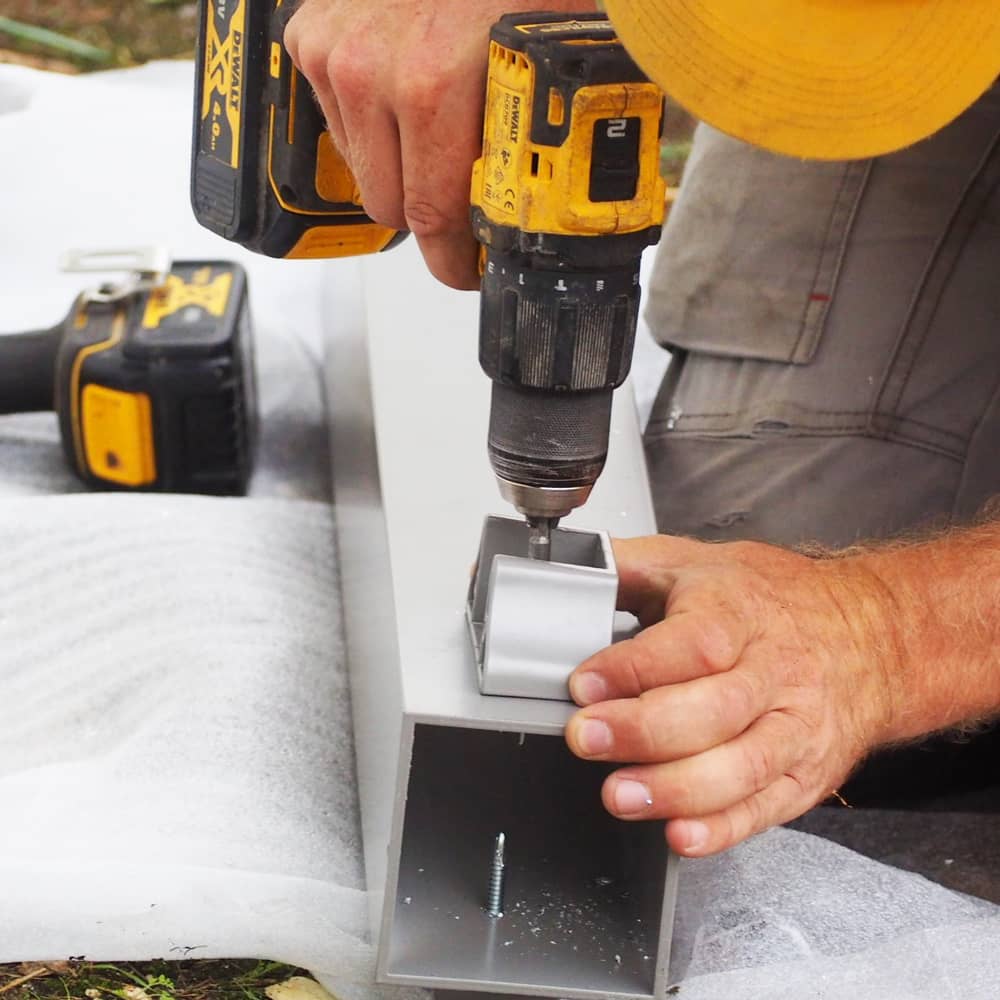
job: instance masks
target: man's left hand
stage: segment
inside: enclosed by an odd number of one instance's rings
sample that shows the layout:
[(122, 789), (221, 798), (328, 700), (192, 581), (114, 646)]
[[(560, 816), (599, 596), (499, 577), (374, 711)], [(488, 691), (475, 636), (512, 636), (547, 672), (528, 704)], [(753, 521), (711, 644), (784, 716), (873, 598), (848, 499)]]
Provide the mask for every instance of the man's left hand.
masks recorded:
[(898, 671), (890, 598), (880, 580), (857, 560), (815, 558), (760, 543), (709, 544), (664, 535), (615, 543), (620, 580), (619, 606), (635, 614), (644, 628), (635, 637), (612, 646), (585, 661), (570, 678), (570, 692), (581, 708), (569, 722), (565, 736), (572, 751), (583, 758), (630, 764), (607, 777), (602, 793), (606, 809), (622, 819), (667, 819), (666, 838), (676, 852), (697, 857), (721, 851), (768, 827), (795, 818), (832, 793), (867, 752), (886, 738)]

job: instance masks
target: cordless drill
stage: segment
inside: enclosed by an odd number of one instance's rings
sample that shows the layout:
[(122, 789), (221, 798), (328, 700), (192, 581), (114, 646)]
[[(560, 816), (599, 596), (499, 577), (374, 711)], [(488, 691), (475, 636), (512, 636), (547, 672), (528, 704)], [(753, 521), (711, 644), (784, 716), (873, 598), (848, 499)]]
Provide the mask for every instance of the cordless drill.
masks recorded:
[[(63, 447), (70, 466), (89, 485), (97, 488), (242, 495), (251, 472), (256, 426), (256, 396), (245, 271), (235, 263), (222, 261), (163, 262), (163, 270), (138, 271), (120, 284), (106, 284), (79, 294), (65, 319), (49, 330), (0, 336), (0, 413), (56, 410)], [(72, 270), (97, 270), (98, 266), (79, 266)], [(88, 255), (101, 264), (102, 254)]]
[(487, 449), (502, 496), (527, 518), (530, 556), (549, 559), (551, 531), (561, 518), (584, 502), (606, 463), (612, 394), (629, 372), (638, 316), (640, 256), (645, 247), (659, 240), (664, 213), (665, 185), (658, 172), (664, 95), (629, 58), (605, 16), (534, 13), (503, 16), (491, 33), (482, 158), (475, 164), (471, 195), (474, 230), (480, 243), (483, 272), (480, 319), (480, 363), (493, 382)]
[[(550, 530), (588, 496), (606, 461), (612, 392), (628, 375), (638, 315), (640, 256), (645, 247), (659, 240), (666, 189), (658, 171), (663, 96), (630, 59), (603, 14), (536, 13), (504, 16), (491, 30), (482, 158), (475, 164), (471, 195), (473, 226), (483, 249), (479, 360), (493, 382), (488, 451), (502, 494), (528, 519), (531, 556), (548, 558)], [(372, 252), (394, 245), (400, 235), (376, 225), (363, 212), (351, 172), (332, 146), (310, 92), (281, 45), (290, 0), (201, 0), (191, 195), (197, 219), (221, 235), (272, 256), (332, 257)]]

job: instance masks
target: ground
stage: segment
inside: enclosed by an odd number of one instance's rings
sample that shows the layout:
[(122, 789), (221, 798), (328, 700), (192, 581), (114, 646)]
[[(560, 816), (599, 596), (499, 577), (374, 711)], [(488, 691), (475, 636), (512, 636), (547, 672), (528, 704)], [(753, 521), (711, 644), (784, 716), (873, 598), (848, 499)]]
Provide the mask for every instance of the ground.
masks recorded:
[[(74, 72), (134, 65), (153, 59), (187, 57), (193, 55), (197, 7), (195, 3), (158, 0), (52, 0), (42, 5), (36, 0), (4, 0), (0, 29), (0, 62), (18, 62), (66, 72)], [(33, 42), (30, 37), (32, 27), (55, 32), (56, 37)]]
[[(59, 72), (72, 73), (136, 65), (153, 59), (193, 57), (197, 10), (197, 4), (172, 0), (50, 0), (44, 5), (35, 0), (4, 0), (0, 26), (0, 62), (16, 63)], [(265, 989), (302, 971), (268, 961), (197, 961), (133, 963), (92, 963), (84, 961), (0, 965), (0, 1000), (102, 1000), (263, 1000)], [(691, 119), (678, 109), (669, 109), (663, 154), (663, 168), (669, 184), (676, 184), (690, 143)]]
[[(85, 961), (67, 961), (0, 965), (0, 997), (4, 1000), (157, 1000), (264, 1000), (271, 997), (274, 987), (295, 977), (307, 977), (308, 973), (280, 963), (265, 961), (206, 960), (169, 961), (160, 960), (142, 963), (93, 963)], [(295, 979), (291, 990), (285, 989), (284, 996), (289, 1000), (299, 996), (304, 1000), (311, 1000), (310, 996), (294, 988), (303, 980)], [(317, 996), (322, 996), (321, 988), (316, 984)]]

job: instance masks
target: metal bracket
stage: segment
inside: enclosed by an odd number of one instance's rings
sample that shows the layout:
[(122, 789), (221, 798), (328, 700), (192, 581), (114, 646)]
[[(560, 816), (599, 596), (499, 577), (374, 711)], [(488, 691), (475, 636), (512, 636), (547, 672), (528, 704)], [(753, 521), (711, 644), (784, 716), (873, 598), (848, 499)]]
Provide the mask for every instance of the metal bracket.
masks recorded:
[(608, 534), (559, 527), (552, 533), (551, 562), (528, 558), (528, 530), (524, 520), (492, 516), (485, 519), (476, 570), (468, 593), (467, 618), (478, 667), (480, 689), (483, 694), (563, 700), (570, 700), (567, 685), (569, 675), (583, 660), (611, 643), (613, 635), (618, 577)]
[(84, 291), (79, 298), (82, 303), (113, 303), (163, 284), (171, 268), (171, 256), (164, 247), (148, 247), (112, 250), (71, 250), (62, 255), (59, 268), (64, 272), (83, 273), (117, 271), (126, 272), (127, 276), (121, 283), (104, 283), (96, 288)]

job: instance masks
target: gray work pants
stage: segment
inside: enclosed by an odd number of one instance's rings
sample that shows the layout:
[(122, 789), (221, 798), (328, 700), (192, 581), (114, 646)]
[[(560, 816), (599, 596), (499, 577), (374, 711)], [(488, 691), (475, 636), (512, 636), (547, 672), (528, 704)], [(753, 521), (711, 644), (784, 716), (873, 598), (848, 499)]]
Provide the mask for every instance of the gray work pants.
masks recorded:
[(660, 530), (708, 539), (750, 538), (788, 544), (814, 539), (832, 545), (892, 535), (917, 526), (970, 518), (1000, 489), (1000, 85), (995, 88), (939, 134), (906, 150), (872, 161), (810, 163), (759, 151), (704, 126), (698, 132), (679, 199), (663, 235), (646, 314), (654, 334), (675, 355), (655, 404), (645, 440)]

